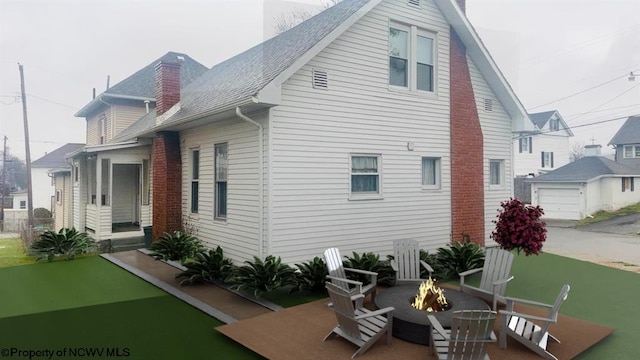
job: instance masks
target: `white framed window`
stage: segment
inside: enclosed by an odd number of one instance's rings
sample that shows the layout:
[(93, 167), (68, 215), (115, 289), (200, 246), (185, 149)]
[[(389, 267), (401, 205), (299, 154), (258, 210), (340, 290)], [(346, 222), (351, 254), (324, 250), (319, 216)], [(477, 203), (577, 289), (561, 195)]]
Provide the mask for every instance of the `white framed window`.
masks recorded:
[(640, 145), (625, 145), (624, 148), (623, 153), (623, 157), (626, 158), (640, 158)]
[(98, 120), (98, 140), (99, 144), (104, 144), (106, 141), (106, 119), (105, 115), (101, 115)]
[(553, 168), (554, 166), (554, 159), (553, 152), (541, 152), (541, 167), (544, 168)]
[(550, 131), (558, 131), (559, 129), (559, 120), (557, 119), (552, 119), (549, 121), (549, 125)]
[(227, 192), (228, 170), (228, 143), (214, 144), (214, 166), (215, 172), (214, 176), (215, 196), (215, 219), (225, 220), (227, 217)]
[(436, 157), (422, 157), (422, 189), (440, 189), (440, 167), (441, 159)]
[(56, 192), (55, 199), (57, 204), (60, 205), (62, 204), (62, 191), (60, 190), (56, 190)]
[(415, 91), (434, 92), (435, 86), (435, 34), (417, 27), (391, 22), (389, 29), (389, 85), (393, 88), (400, 88)]
[(350, 190), (351, 198), (378, 198), (382, 195), (381, 188), (381, 154), (350, 154)]
[(489, 168), (490, 172), (489, 181), (490, 186), (500, 186), (504, 185), (504, 160), (494, 159), (489, 160)]
[(519, 153), (524, 153), (529, 152), (527, 153), (532, 153), (532, 138), (530, 137), (522, 137), (520, 138), (519, 139)]
[(191, 201), (191, 213), (198, 213), (199, 193), (199, 171), (200, 149), (192, 149), (191, 152), (191, 195), (190, 193)]
[(634, 178), (632, 177), (623, 177), (622, 180), (622, 192), (629, 191), (633, 192), (634, 190)]
[(20, 209), (26, 209), (26, 201), (21, 200), (19, 204)]
[(74, 175), (74, 183), (76, 183), (76, 185), (79, 181), (79, 167), (80, 166), (74, 165), (73, 169)]

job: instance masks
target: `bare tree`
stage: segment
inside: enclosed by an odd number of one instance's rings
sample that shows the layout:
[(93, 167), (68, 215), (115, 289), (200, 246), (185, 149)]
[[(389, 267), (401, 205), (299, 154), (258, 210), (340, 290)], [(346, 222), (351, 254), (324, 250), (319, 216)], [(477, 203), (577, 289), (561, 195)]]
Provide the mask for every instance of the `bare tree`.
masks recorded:
[(573, 162), (578, 160), (584, 157), (585, 156), (584, 149), (584, 143), (579, 141), (578, 142), (574, 142), (571, 146), (570, 152), (569, 154), (570, 158), (570, 162)]
[(326, 0), (320, 8), (320, 10), (316, 12), (305, 9), (299, 7), (294, 9), (291, 13), (282, 13), (278, 16), (274, 17), (274, 23), (273, 27), (276, 35), (282, 33), (299, 24), (302, 22), (307, 20), (315, 15), (319, 12), (323, 11), (336, 4), (342, 0)]

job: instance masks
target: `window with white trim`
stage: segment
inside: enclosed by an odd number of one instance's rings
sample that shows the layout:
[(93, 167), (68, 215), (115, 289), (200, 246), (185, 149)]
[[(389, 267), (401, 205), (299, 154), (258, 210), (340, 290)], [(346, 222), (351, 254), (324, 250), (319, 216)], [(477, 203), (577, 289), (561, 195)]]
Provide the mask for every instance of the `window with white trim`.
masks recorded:
[(549, 125), (550, 131), (558, 131), (559, 129), (559, 120), (557, 119), (552, 119), (549, 121)]
[(199, 149), (192, 149), (191, 152), (191, 195), (190, 193), (191, 201), (191, 213), (198, 213), (199, 193), (199, 162), (200, 154)]
[(21, 200), (19, 203), (20, 210), (21, 209), (26, 209), (26, 201)]
[(532, 138), (530, 137), (522, 137), (520, 138), (519, 139), (519, 153), (524, 153), (529, 152), (527, 153), (532, 153)]
[(106, 141), (106, 117), (104, 114), (99, 117), (98, 122), (98, 138), (99, 144), (104, 144)]
[(380, 162), (381, 156), (372, 154), (352, 154), (350, 158), (351, 169), (350, 172), (350, 189), (351, 195), (380, 195)]
[(554, 159), (553, 152), (541, 152), (541, 167), (544, 168), (553, 168), (554, 166)]
[(504, 181), (504, 160), (499, 160), (495, 159), (493, 160), (489, 160), (490, 180), (490, 186), (499, 186), (503, 185)]
[(640, 158), (640, 145), (626, 145), (624, 146), (623, 157), (626, 158)]
[(435, 61), (435, 34), (419, 28), (415, 26), (410, 26), (391, 22), (389, 30), (389, 85), (393, 87), (403, 88), (413, 91), (418, 91), (433, 92), (435, 87), (434, 73)]
[(219, 144), (215, 144), (214, 155), (214, 166), (215, 172), (214, 176), (215, 196), (215, 218), (223, 220), (227, 218), (227, 191), (228, 169), (228, 143), (221, 143)]
[(633, 192), (634, 190), (634, 178), (632, 177), (623, 177), (622, 180), (622, 192), (629, 191)]
[(56, 190), (56, 196), (55, 194), (56, 203), (59, 205), (63, 204), (62, 203), (62, 191), (60, 190)]
[(440, 158), (430, 157), (422, 157), (422, 187), (425, 189), (436, 189), (440, 188)]

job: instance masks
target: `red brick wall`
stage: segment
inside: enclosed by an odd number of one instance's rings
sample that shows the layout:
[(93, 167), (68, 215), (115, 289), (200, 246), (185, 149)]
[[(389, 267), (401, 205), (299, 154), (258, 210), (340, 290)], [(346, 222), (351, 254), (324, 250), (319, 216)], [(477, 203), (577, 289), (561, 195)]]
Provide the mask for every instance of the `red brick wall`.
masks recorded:
[(162, 61), (155, 65), (156, 101), (156, 107), (157, 115), (160, 115), (164, 113), (180, 101), (180, 64), (178, 63), (166, 62)]
[(469, 69), (466, 57), (466, 50), (462, 42), (451, 27), (450, 54), (450, 76), (451, 96), (450, 100), (451, 114), (451, 154), (452, 188), (452, 241), (459, 241), (463, 238), (462, 234), (468, 234), (473, 241), (481, 245), (485, 243), (484, 223), (483, 136), (470, 77)]
[(182, 229), (182, 212), (181, 200), (182, 178), (179, 133), (164, 131), (156, 134), (154, 141), (152, 156), (153, 186), (153, 239), (156, 239), (165, 233)]

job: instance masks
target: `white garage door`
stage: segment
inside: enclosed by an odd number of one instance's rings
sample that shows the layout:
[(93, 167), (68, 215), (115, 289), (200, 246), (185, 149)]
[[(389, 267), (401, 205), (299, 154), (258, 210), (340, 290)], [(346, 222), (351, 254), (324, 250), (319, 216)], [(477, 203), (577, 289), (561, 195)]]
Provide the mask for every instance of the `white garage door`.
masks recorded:
[(544, 217), (554, 219), (580, 220), (580, 200), (579, 189), (575, 188), (561, 189), (543, 188), (538, 190), (538, 203), (543, 209), (545, 213)]

